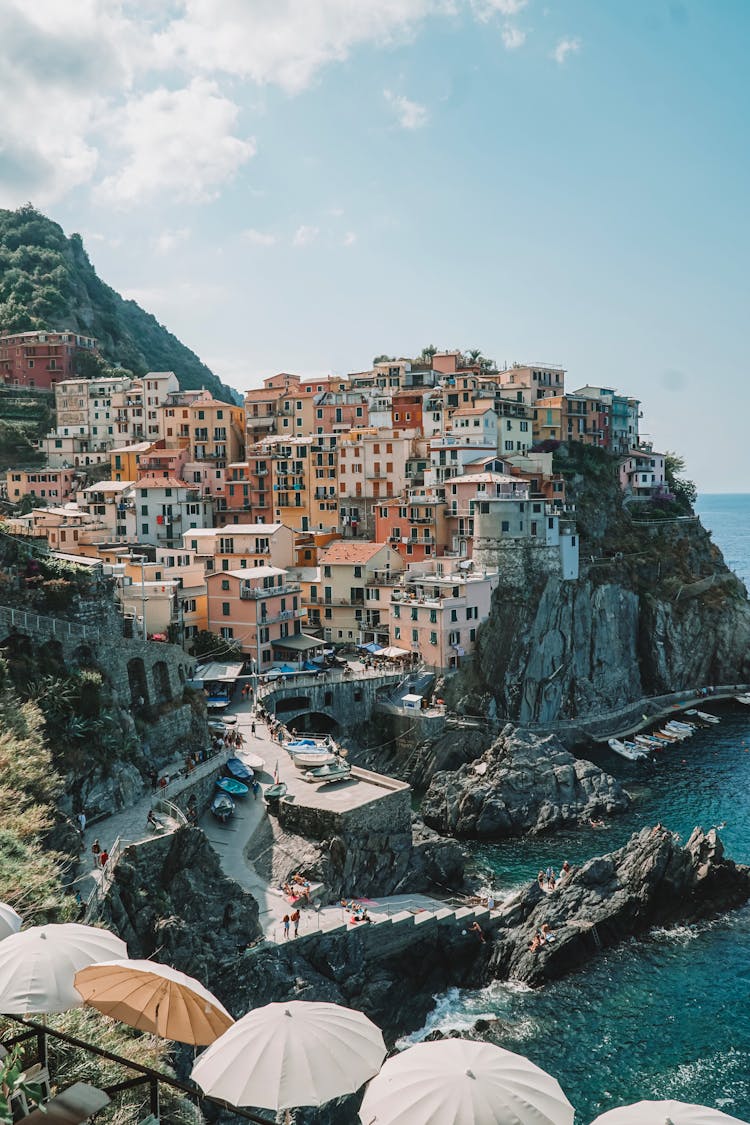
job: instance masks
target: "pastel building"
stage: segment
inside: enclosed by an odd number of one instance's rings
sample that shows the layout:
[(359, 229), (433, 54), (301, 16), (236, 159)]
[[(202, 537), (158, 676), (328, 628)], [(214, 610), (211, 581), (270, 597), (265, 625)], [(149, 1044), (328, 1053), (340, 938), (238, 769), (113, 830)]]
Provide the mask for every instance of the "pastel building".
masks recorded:
[(301, 659), (309, 652), (321, 648), (321, 642), (302, 633), (303, 610), (301, 606), (299, 583), (291, 581), (283, 568), (263, 566), (254, 568), (215, 572), (207, 576), (208, 629), (239, 646), (242, 652), (249, 657), (258, 671), (267, 670), (275, 660), (290, 652), (296, 652)]
[(0, 378), (8, 385), (50, 390), (58, 383), (75, 376), (78, 357), (98, 355), (97, 339), (69, 331), (34, 330), (0, 335)]
[(206, 528), (190, 530), (183, 534), (184, 549), (189, 549), (202, 564), (207, 574), (215, 570), (234, 570), (267, 566), (286, 568), (295, 563), (295, 534), (293, 530), (279, 523), (271, 524), (245, 524), (220, 528)]
[(399, 553), (406, 563), (417, 562), (443, 554), (448, 544), (448, 529), (445, 516), (446, 504), (442, 498), (422, 492), (413, 491), (405, 497), (400, 497), (377, 506), (375, 510), (375, 539), (379, 542), (387, 542)]
[(451, 572), (448, 560), (408, 571), (400, 585), (391, 591), (391, 643), (416, 654), (429, 670), (440, 672), (457, 668), (463, 658), (473, 651), (479, 626), (489, 615), (493, 591), (499, 583), (498, 570), (479, 570), (470, 563), (467, 568)]
[(125, 376), (96, 379), (70, 379), (61, 381), (55, 386), (56, 428), (41, 441), (49, 467), (86, 466), (109, 461), (109, 451), (116, 444), (112, 397), (130, 386), (131, 380)]
[(665, 455), (644, 448), (631, 450), (626, 456), (619, 458), (619, 476), (622, 489), (628, 494), (648, 498), (654, 494), (666, 490)]
[(370, 428), (352, 430), (340, 436), (337, 443), (338, 457), (338, 493), (342, 528), (368, 536), (374, 533), (374, 510), (379, 500), (400, 494), (407, 485), (406, 464), (414, 449), (415, 435), (411, 433), (397, 433)]
[(181, 546), (184, 533), (195, 528), (211, 527), (212, 523), (212, 507), (210, 499), (203, 497), (198, 489), (177, 478), (152, 476), (142, 478), (135, 482), (128, 495), (135, 505), (135, 532), (139, 541), (157, 546)]
[(382, 629), (381, 636), (387, 636), (387, 604), (385, 592), (405, 567), (400, 554), (386, 543), (347, 540), (334, 541), (320, 556), (319, 581), (311, 584), (307, 607), (309, 621), (322, 629), (325, 640), (335, 644), (364, 643), (365, 629)]
[(16, 504), (26, 497), (58, 505), (63, 503), (69, 499), (79, 478), (76, 470), (71, 468), (61, 468), (57, 469), (12, 469), (8, 471), (6, 481), (7, 499)]
[(579, 543), (575, 526), (572, 521), (561, 519), (556, 509), (544, 500), (487, 496), (470, 501), (470, 512), (473, 518), (473, 558), (478, 565), (497, 567), (504, 577), (523, 579), (524, 570), (523, 557), (518, 553), (521, 548), (534, 548), (538, 563), (567, 580), (577, 579), (579, 574)]
[(528, 365), (514, 364), (510, 369), (492, 374), (492, 378), (501, 389), (501, 396), (533, 406), (541, 399), (562, 395), (565, 391), (565, 369), (552, 365)]

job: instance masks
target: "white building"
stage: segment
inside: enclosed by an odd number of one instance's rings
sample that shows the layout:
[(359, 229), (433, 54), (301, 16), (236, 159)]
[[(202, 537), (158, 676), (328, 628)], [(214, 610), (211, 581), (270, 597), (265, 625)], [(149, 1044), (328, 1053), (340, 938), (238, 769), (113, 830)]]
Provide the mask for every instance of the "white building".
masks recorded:
[(42, 440), (41, 445), (50, 467), (73, 466), (98, 464), (109, 459), (109, 450), (117, 443), (112, 400), (128, 388), (132, 381), (128, 376), (96, 379), (70, 379), (59, 382), (55, 388), (56, 428)]
[(546, 560), (566, 579), (577, 579), (579, 575), (579, 541), (575, 525), (570, 521), (561, 519), (550, 504), (541, 499), (489, 497), (470, 501), (470, 511), (473, 517), (474, 546), (473, 558), (481, 564), (499, 566), (501, 574), (511, 557), (505, 552), (529, 546), (538, 550), (545, 549)]
[(181, 547), (184, 533), (194, 528), (212, 527), (213, 515), (211, 499), (203, 496), (197, 488), (177, 478), (148, 476), (136, 481), (127, 495), (135, 504), (136, 535), (140, 542), (161, 546)]

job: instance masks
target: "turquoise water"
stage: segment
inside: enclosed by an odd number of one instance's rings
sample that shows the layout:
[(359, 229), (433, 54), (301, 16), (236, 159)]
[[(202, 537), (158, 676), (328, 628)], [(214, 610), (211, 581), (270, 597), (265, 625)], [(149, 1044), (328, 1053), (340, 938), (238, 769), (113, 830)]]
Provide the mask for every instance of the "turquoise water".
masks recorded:
[[(480, 1016), (493, 1016), (508, 1024), (504, 1045), (525, 1055), (557, 1077), (584, 1123), (609, 1108), (646, 1098), (670, 1098), (716, 1106), (745, 1121), (750, 1121), (750, 907), (707, 924), (658, 932), (602, 955), (584, 970), (540, 991), (498, 983), (478, 992), (452, 992), (440, 998), (426, 1028), (468, 1027)], [(667, 750), (646, 765), (631, 764), (603, 750), (595, 760), (624, 781), (636, 800), (632, 812), (614, 820), (607, 831), (579, 830), (540, 840), (525, 840), (475, 848), (476, 858), (499, 893), (532, 877), (550, 863), (557, 869), (565, 858), (574, 863), (621, 845), (640, 826), (660, 821), (686, 838), (696, 824), (707, 828), (725, 821), (721, 834), (728, 856), (750, 864), (750, 710), (735, 704), (705, 706), (722, 717), (720, 726), (701, 731), (679, 748)], [(698, 511), (735, 571), (750, 580), (750, 496), (702, 497)]]

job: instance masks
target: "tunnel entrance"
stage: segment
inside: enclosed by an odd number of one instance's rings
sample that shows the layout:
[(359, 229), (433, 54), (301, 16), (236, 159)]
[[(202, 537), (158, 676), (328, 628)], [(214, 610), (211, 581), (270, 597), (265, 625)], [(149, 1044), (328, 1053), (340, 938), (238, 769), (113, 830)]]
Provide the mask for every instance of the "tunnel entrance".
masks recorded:
[(335, 734), (339, 729), (339, 723), (331, 716), (322, 712), (305, 712), (284, 718), (277, 710), (277, 714), (286, 724), (289, 729), (293, 727), (298, 734), (304, 733), (321, 734)]

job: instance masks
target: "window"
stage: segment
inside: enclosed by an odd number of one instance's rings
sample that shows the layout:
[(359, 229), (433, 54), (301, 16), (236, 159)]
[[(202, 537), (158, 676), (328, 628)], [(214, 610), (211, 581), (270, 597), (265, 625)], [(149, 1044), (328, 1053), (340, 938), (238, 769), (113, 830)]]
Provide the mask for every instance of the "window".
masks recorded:
[(222, 591), (228, 591), (230, 588), (230, 583), (228, 579), (222, 579), (221, 585)]
[(415, 606), (411, 610), (411, 620), (413, 621), (417, 621), (418, 619), (418, 610)]
[(430, 624), (437, 624), (437, 609), (430, 609)]
[(417, 643), (418, 643), (419, 639), (419, 634), (417, 629), (412, 629), (412, 642)]
[(393, 617), (399, 620), (400, 616), (400, 606), (394, 604), (392, 608)]
[(437, 645), (438, 641), (437, 633), (433, 631), (430, 634), (430, 645)]
[(354, 578), (362, 578), (362, 567), (359, 565), (354, 565)]
[(397, 640), (401, 638), (401, 630), (400, 626), (396, 626), (395, 628), (394, 626), (394, 638)]
[(223, 639), (233, 639), (234, 635), (233, 628), (231, 627), (224, 626), (220, 628), (220, 634)]
[(224, 602), (222, 605), (222, 616), (229, 616), (231, 610), (230, 603)]
[(324, 578), (331, 578), (331, 565), (324, 565), (323, 574)]
[(502, 520), (501, 523), (501, 532), (509, 532), (510, 524), (508, 520)]

